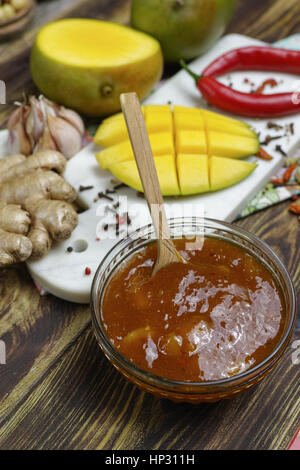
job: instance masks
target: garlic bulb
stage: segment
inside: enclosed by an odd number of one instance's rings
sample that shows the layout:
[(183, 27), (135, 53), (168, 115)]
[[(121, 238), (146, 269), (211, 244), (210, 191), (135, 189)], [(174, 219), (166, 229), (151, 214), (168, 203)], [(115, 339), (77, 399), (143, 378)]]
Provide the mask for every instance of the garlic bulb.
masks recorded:
[(37, 98), (31, 95), (26, 103), (18, 104), (18, 108), (11, 115), (8, 122), (10, 153), (20, 153), (24, 155), (29, 155), (38, 151), (47, 149), (58, 150), (68, 159), (72, 157), (82, 149), (89, 142), (89, 137), (81, 117), (74, 111), (63, 107), (41, 96)]

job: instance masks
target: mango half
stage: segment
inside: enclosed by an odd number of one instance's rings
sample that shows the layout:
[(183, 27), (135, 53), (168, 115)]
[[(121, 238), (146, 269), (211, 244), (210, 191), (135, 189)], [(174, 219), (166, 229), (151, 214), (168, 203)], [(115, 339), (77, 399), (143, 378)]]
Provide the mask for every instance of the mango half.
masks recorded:
[(160, 45), (157, 40), (143, 33), (115, 23), (89, 19), (64, 19), (44, 26), (38, 33), (32, 50), (30, 62), (32, 78), (41, 92), (49, 98), (57, 102), (87, 115), (101, 117), (120, 111), (120, 102), (119, 98), (121, 93), (135, 91), (141, 99), (145, 98), (162, 75), (163, 65), (163, 58)]
[[(210, 111), (179, 106), (159, 105), (142, 106), (142, 108), (162, 192), (164, 196), (190, 195), (219, 190), (235, 184), (244, 179), (254, 171), (256, 164), (239, 160), (256, 154), (259, 148), (258, 138), (254, 131), (245, 123)], [(121, 181), (139, 191), (143, 191), (123, 115), (119, 113), (104, 120), (98, 129), (95, 136), (95, 142), (105, 148), (96, 154), (96, 159), (102, 168), (108, 170)]]

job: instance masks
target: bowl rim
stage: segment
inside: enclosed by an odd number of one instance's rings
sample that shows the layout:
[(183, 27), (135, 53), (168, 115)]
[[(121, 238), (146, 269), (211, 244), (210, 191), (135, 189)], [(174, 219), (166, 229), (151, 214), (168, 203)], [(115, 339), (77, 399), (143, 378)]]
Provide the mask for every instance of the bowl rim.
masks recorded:
[[(96, 285), (101, 268), (114, 251), (116, 256), (122, 249), (122, 245), (129, 241), (134, 241), (143, 230), (154, 230), (153, 225), (150, 223), (140, 227), (125, 238), (118, 241), (106, 254), (97, 267), (93, 280), (91, 288), (90, 302), (92, 314), (92, 322), (95, 336), (104, 352), (108, 356), (109, 360), (116, 360), (118, 366), (121, 370), (130, 371), (138, 380), (154, 387), (172, 387), (171, 392), (179, 391), (183, 394), (198, 394), (203, 388), (205, 393), (212, 393), (213, 389), (217, 388), (216, 393), (220, 392), (220, 388), (232, 384), (233, 388), (249, 382), (263, 374), (266, 369), (271, 368), (277, 362), (284, 352), (288, 344), (287, 341), (292, 335), (295, 325), (297, 317), (297, 307), (295, 291), (293, 283), (289, 273), (283, 262), (267, 243), (249, 231), (237, 225), (216, 219), (205, 217), (177, 217), (179, 218), (168, 218), (169, 225), (181, 221), (191, 222), (204, 221), (204, 227), (206, 222), (216, 224), (225, 228), (227, 232), (231, 232), (235, 231), (250, 240), (253, 245), (257, 243), (260, 247), (272, 260), (283, 276), (285, 280), (290, 293), (291, 307), (291, 317), (285, 332), (280, 341), (268, 356), (262, 361), (241, 373), (225, 378), (214, 380), (197, 382), (176, 380), (157, 375), (143, 369), (133, 363), (117, 351), (111, 343), (101, 327), (98, 320), (97, 313), (97, 296)], [(182, 387), (189, 388), (187, 391), (182, 390)], [(242, 379), (250, 378), (246, 382)], [(133, 256), (131, 251), (128, 256)], [(112, 271), (109, 277), (110, 278), (114, 271)]]

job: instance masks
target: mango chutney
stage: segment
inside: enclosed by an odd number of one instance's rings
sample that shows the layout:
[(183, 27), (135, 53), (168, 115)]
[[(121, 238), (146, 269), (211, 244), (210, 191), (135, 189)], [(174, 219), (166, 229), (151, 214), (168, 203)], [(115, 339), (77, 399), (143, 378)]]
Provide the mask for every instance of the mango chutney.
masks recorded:
[(170, 379), (191, 382), (204, 382), (227, 378), (243, 372), (264, 360), (274, 349), (278, 343), (282, 331), (284, 320), (282, 293), (276, 281), (267, 268), (257, 259), (242, 248), (228, 241), (207, 237), (201, 249), (186, 249), (187, 239), (174, 240), (177, 249), (189, 263), (175, 263), (163, 268), (152, 277), (152, 271), (157, 255), (156, 243), (149, 244), (123, 263), (109, 281), (103, 301), (102, 310), (102, 317), (106, 334), (114, 348), (127, 359), (140, 368), (153, 374)]

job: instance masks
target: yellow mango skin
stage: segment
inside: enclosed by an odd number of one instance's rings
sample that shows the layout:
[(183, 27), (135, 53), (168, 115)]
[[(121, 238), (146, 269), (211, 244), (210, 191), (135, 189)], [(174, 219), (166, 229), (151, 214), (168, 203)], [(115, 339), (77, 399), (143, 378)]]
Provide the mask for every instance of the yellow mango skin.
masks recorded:
[[(110, 165), (115, 163), (119, 163), (130, 160), (134, 160), (134, 156), (131, 145), (130, 140), (124, 141), (109, 147), (101, 151), (96, 154), (96, 158), (98, 162), (103, 169), (108, 169)], [(174, 146), (173, 137), (172, 133), (168, 132), (161, 133), (157, 133), (149, 135), (150, 144), (152, 149), (153, 155), (158, 156), (168, 154), (174, 155), (175, 151)]]
[(206, 192), (210, 190), (208, 156), (206, 155), (182, 154), (181, 153), (177, 155), (177, 166), (180, 190), (182, 195), (191, 195)]
[(30, 62), (32, 78), (41, 92), (51, 99), (86, 115), (102, 117), (120, 111), (120, 93), (136, 91), (140, 100), (145, 98), (162, 75), (163, 67), (163, 58), (160, 45), (157, 40), (145, 34), (115, 23), (89, 19), (64, 19), (44, 26), (37, 35), (31, 54)]
[[(154, 157), (154, 160), (161, 189), (163, 196), (169, 196), (180, 195), (180, 191), (178, 183), (175, 161), (174, 155), (164, 155), (159, 157)], [(109, 169), (113, 175), (121, 181), (138, 191), (143, 192), (142, 186), (135, 160), (127, 161), (119, 163), (115, 163), (109, 166)]]
[(228, 134), (215, 131), (209, 131), (209, 129), (207, 133), (208, 141), (208, 151), (210, 155), (214, 155), (219, 156), (230, 158), (244, 158), (250, 155), (254, 155), (258, 153), (259, 147), (259, 142), (257, 137), (249, 137), (237, 135)]
[(248, 176), (254, 171), (257, 166), (256, 164), (243, 161), (225, 158), (226, 157), (211, 156), (209, 161), (210, 181), (210, 190), (213, 191), (219, 190), (233, 185), (239, 182), (244, 179)]

